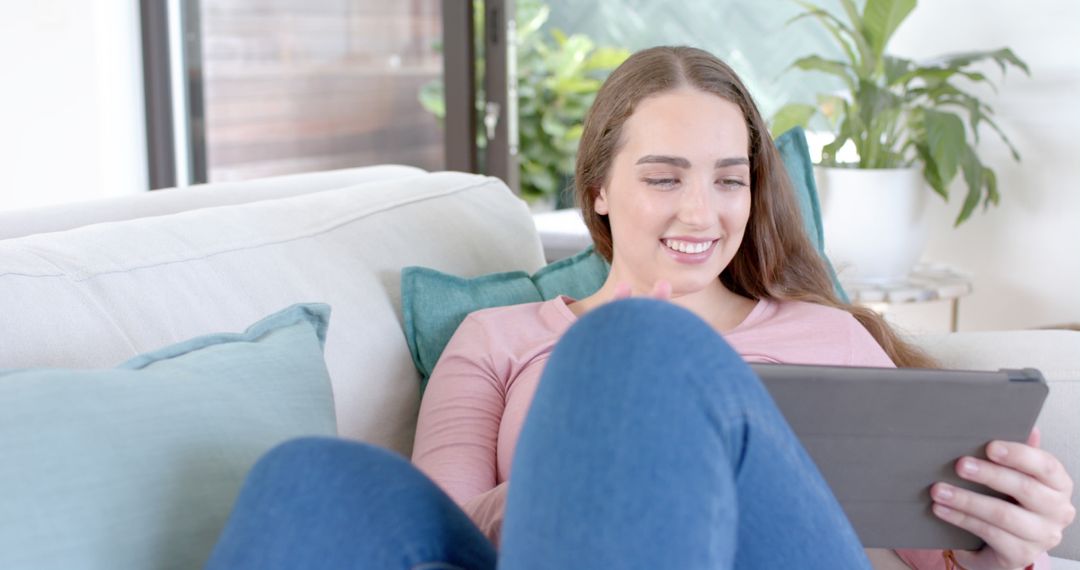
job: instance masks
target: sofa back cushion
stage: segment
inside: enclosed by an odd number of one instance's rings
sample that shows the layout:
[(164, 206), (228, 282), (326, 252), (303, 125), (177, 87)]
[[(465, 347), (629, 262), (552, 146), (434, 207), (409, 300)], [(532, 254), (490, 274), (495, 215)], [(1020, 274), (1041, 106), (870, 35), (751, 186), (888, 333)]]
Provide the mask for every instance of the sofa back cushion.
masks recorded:
[(0, 212), (0, 239), (7, 239), (40, 233), (62, 231), (95, 223), (133, 219), (143, 217), (165, 215), (194, 209), (278, 198), (300, 194), (351, 186), (363, 183), (422, 175), (426, 172), (416, 167), (396, 165), (378, 165), (337, 170), (279, 176), (248, 181), (211, 183), (48, 207)]
[(323, 302), (332, 306), (334, 317), (326, 342), (326, 362), (333, 384), (339, 434), (409, 453), (419, 401), (419, 376), (412, 362), (400, 320), (400, 271), (403, 266), (420, 265), (463, 276), (517, 270), (532, 272), (543, 265), (542, 250), (527, 207), (497, 179), (461, 173), (434, 173), (277, 199), (194, 210), (170, 215), (91, 225), (71, 230), (0, 241), (0, 368), (62, 367), (71, 368), (109, 368), (140, 353), (203, 334), (242, 328), (272, 311), (294, 303)]

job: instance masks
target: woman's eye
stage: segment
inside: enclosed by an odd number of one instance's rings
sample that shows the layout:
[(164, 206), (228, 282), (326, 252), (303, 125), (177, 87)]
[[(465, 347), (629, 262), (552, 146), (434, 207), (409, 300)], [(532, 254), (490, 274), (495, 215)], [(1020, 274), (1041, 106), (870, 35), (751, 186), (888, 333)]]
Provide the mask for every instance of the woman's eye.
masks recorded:
[(674, 178), (646, 178), (642, 179), (649, 185), (663, 188), (668, 188), (673, 186), (677, 184), (678, 180)]
[(722, 186), (727, 187), (740, 188), (746, 186), (745, 182), (741, 179), (737, 178), (726, 178), (720, 180), (719, 183)]

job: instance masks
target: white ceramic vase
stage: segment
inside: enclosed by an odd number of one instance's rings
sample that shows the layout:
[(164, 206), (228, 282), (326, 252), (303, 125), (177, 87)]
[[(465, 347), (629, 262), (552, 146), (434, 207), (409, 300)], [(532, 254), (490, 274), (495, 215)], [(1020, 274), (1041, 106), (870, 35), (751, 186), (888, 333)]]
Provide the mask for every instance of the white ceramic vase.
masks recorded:
[(928, 228), (925, 217), (926, 200), (929, 192), (920, 170), (916, 168), (892, 169), (863, 169), (815, 167), (815, 175), (820, 195), (826, 253), (836, 269), (841, 280), (880, 283), (886, 283), (904, 279), (920, 259), (926, 244)]

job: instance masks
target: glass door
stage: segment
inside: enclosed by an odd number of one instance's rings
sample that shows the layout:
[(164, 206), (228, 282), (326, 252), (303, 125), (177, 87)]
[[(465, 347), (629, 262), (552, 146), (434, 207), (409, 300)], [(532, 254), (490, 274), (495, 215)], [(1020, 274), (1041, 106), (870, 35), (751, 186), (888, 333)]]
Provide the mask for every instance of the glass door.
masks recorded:
[[(513, 187), (517, 168), (510, 159), (513, 124), (505, 118), (513, 106), (507, 96), (512, 58), (507, 56), (507, 22), (513, 19), (512, 0), (275, 0), (141, 0), (146, 81), (148, 139), (152, 188), (167, 187), (192, 183), (241, 180), (285, 174), (390, 163), (413, 165), (429, 170), (481, 171), (500, 176)], [(444, 116), (438, 117), (421, 104), (422, 93), (431, 82), (442, 83), (445, 100)], [(477, 46), (487, 59), (483, 101), (477, 101)], [(477, 157), (477, 134), (488, 140), (483, 157)]]
[(441, 35), (441, 8), (439, 0), (280, 0), (270, 3), (260, 0), (200, 0), (199, 13), (207, 181), (214, 182), (387, 163), (408, 164), (435, 171), (444, 168), (444, 139), (438, 120), (420, 106), (418, 94), (423, 85), (443, 75), (443, 57), (439, 50)]

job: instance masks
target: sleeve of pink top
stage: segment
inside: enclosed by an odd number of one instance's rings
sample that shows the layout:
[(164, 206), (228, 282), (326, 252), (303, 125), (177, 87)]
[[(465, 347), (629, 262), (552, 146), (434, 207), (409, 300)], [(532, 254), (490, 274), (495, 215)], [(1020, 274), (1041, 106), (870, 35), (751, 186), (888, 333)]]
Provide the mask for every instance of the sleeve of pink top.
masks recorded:
[[(854, 327), (851, 344), (852, 348), (850, 365), (855, 366), (886, 367), (895, 367), (895, 365), (884, 351), (864, 328), (853, 319)], [(896, 553), (907, 565), (916, 570), (947, 570), (943, 550), (930, 550), (896, 549)], [(1050, 570), (1050, 559), (1047, 553), (1042, 553), (1036, 560), (1032, 567), (1036, 570)]]
[(497, 485), (497, 441), (505, 401), (504, 383), (498, 374), (492, 359), (495, 352), (492, 341), (478, 322), (467, 317), (450, 340), (430, 377), (419, 411), (412, 461), (456, 502), (487, 536), (497, 544), (507, 485)]

